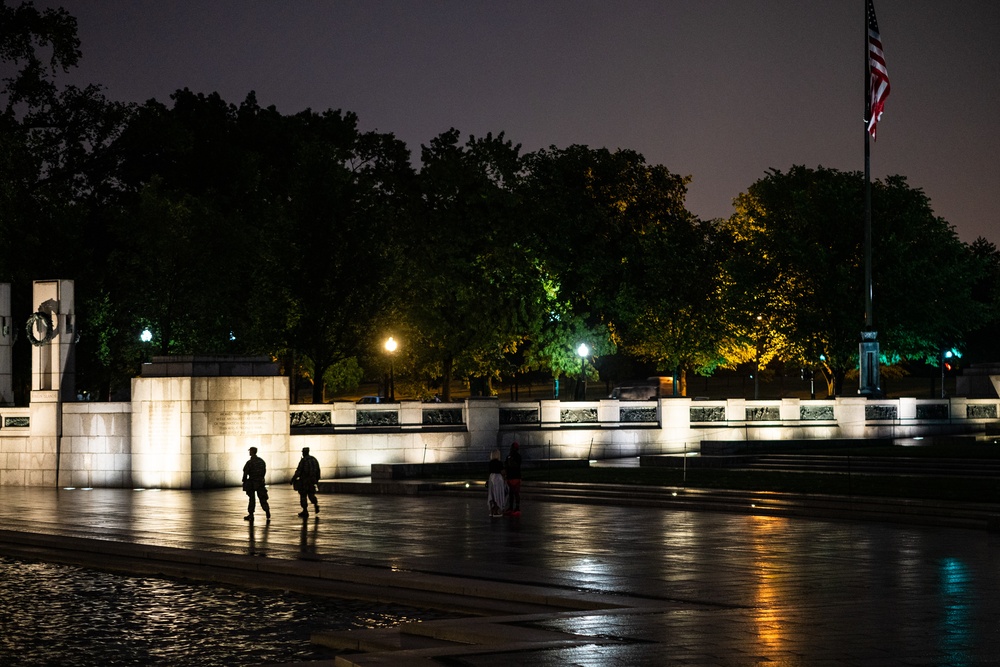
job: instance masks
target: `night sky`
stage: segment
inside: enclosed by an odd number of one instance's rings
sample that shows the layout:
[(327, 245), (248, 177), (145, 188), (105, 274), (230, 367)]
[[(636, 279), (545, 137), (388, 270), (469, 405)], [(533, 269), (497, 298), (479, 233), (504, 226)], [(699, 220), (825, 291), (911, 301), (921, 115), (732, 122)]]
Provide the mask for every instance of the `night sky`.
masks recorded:
[[(863, 170), (865, 41), (863, 0), (579, 0), (494, 2), (462, 0), (248, 2), (244, 0), (35, 1), (37, 7), (62, 5), (78, 18), (84, 60), (69, 81), (101, 83), (111, 99), (140, 102), (153, 97), (165, 103), (177, 88), (220, 93), (227, 102), (239, 103), (254, 89), (260, 104), (288, 113), (341, 108), (358, 113), (363, 128), (392, 133), (407, 143), (417, 160), (420, 146), (453, 126), (465, 136), (503, 132), (526, 151), (574, 144), (635, 150), (675, 173), (692, 176), (687, 207), (702, 218), (726, 217), (732, 212), (732, 200), (771, 167), (786, 170), (794, 164)], [(967, 243), (981, 235), (1000, 245), (998, 174), (1000, 170), (1000, 1), (875, 0), (892, 89), (872, 150), (872, 177), (900, 174), (930, 197), (936, 213), (950, 222)]]

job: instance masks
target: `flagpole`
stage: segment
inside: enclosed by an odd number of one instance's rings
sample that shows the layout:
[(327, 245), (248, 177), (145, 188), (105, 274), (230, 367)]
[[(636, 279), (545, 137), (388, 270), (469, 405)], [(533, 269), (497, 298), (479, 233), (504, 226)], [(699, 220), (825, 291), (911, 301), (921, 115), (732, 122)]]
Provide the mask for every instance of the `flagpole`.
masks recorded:
[(865, 196), (864, 241), (865, 263), (865, 329), (870, 330), (874, 327), (873, 316), (872, 256), (871, 198), (870, 157), (870, 134), (868, 130), (868, 124), (870, 117), (870, 111), (866, 102), (865, 127), (864, 160)]
[(859, 394), (871, 398), (882, 397), (879, 375), (879, 347), (873, 316), (871, 200), (870, 156), (870, 130), (869, 125), (872, 111), (871, 104), (871, 66), (869, 24), (869, 5), (872, 0), (863, 0), (864, 14), (864, 40), (865, 90), (864, 131), (865, 135), (864, 154), (865, 199), (864, 226), (865, 282), (865, 324), (859, 345)]

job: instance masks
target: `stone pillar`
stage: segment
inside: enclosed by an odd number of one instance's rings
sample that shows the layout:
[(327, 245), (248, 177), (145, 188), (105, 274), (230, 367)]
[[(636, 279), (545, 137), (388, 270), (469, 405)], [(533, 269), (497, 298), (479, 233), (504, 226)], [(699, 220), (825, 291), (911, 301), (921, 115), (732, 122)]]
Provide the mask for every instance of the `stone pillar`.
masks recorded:
[(470, 439), (469, 446), (471, 454), (480, 454), (488, 461), (488, 455), (499, 443), (499, 401), (494, 397), (484, 397), (466, 399), (466, 421)]
[(879, 360), (880, 352), (876, 331), (864, 331), (860, 333), (862, 339), (859, 345), (860, 370), (859, 375), (859, 394), (869, 398), (881, 398), (883, 394), (880, 384)]
[(32, 387), (30, 401), (31, 467), (28, 473), (27, 485), (59, 485), (59, 475), (62, 429), (62, 402), (75, 400), (74, 346), (75, 330), (74, 283), (69, 280), (34, 281), (32, 302), (34, 309), (25, 331), (32, 345)]
[(837, 397), (835, 408), (835, 414), (838, 424), (839, 433), (838, 437), (845, 438), (864, 438), (866, 433), (866, 414), (865, 410), (867, 399), (863, 398), (843, 397)]
[(69, 280), (54, 280), (50, 281), (34, 281), (33, 286), (33, 298), (34, 312), (29, 320), (26, 332), (33, 347), (32, 360), (32, 391), (57, 392), (60, 401), (75, 401), (75, 326), (74, 282)]
[(727, 422), (742, 422), (746, 421), (746, 408), (747, 400), (742, 398), (733, 398), (727, 399), (726, 412), (726, 418)]
[(562, 402), (557, 399), (544, 399), (539, 401), (540, 405), (540, 421), (542, 428), (550, 428), (559, 426), (561, 419), (561, 412)]
[(801, 413), (800, 410), (801, 404), (801, 400), (797, 398), (781, 398), (780, 413), (780, 419), (784, 422), (799, 422)]
[(598, 401), (598, 420), (601, 428), (618, 428), (620, 424), (621, 401), (616, 399), (603, 399)]
[(692, 399), (688, 397), (658, 399), (661, 420), (661, 430), (660, 437), (661, 451), (671, 453), (694, 451), (700, 451), (700, 435), (693, 432), (691, 428), (691, 413)]
[(12, 318), (11, 289), (10, 283), (0, 283), (0, 406), (13, 406), (12, 358), (13, 328)]
[(910, 397), (899, 397), (898, 419), (903, 423), (907, 421), (915, 420), (917, 417), (917, 402), (916, 398)]

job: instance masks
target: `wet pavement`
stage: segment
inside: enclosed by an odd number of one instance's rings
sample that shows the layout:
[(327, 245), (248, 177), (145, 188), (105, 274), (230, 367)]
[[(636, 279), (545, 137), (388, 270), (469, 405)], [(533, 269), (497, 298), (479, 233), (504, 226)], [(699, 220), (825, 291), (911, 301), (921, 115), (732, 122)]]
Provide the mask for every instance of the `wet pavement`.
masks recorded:
[(133, 568), (245, 584), (304, 589), (316, 592), (481, 612), (482, 616), (411, 624), (396, 632), (331, 633), (314, 639), (336, 646), (362, 646), (369, 652), (341, 654), (337, 665), (786, 665), (983, 665), (1000, 663), (1000, 534), (984, 530), (705, 512), (645, 507), (530, 501), (520, 517), (488, 518), (485, 497), (445, 496), (322, 495), (320, 514), (299, 520), (297, 497), (288, 487), (271, 488), (273, 520), (244, 523), (245, 497), (239, 489), (195, 491), (64, 490), (0, 487), (0, 552), (95, 561), (106, 568)]

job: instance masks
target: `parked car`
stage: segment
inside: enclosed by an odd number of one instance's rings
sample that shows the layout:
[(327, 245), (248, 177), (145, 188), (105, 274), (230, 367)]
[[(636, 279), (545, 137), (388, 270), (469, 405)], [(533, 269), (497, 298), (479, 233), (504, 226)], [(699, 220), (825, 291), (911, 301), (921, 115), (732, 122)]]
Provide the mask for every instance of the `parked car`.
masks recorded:
[(384, 401), (381, 396), (370, 395), (361, 397), (357, 402), (359, 404), (376, 404), (383, 403)]
[(609, 398), (624, 400), (652, 400), (673, 396), (673, 377), (651, 377), (643, 381), (621, 385), (613, 389)]

